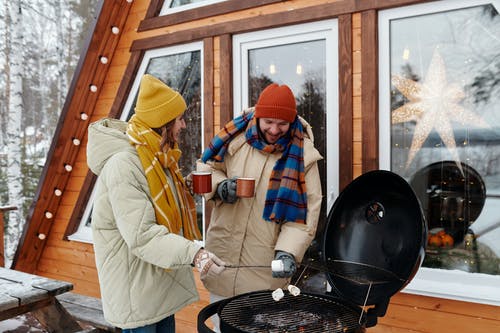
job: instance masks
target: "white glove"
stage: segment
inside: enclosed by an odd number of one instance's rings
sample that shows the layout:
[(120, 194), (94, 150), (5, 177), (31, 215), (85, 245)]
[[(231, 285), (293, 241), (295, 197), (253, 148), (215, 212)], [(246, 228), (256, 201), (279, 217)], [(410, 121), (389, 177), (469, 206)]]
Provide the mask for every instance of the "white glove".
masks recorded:
[(200, 279), (204, 280), (203, 279), (209, 275), (213, 275), (213, 274), (217, 275), (221, 273), (221, 272), (225, 270), (225, 263), (214, 254), (202, 248), (197, 253), (194, 258), (193, 262), (196, 267), (200, 273)]

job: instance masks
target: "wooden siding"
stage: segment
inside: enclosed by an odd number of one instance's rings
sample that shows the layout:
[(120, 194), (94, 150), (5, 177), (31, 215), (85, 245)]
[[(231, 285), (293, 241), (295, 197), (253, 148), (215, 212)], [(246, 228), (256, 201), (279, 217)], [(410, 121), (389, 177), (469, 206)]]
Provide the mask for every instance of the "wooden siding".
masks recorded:
[[(164, 17), (154, 17), (163, 1), (159, 0), (145, 1), (105, 0), (87, 51), (83, 56), (79, 70), (67, 100), (35, 201), (14, 262), (14, 268), (72, 282), (75, 292), (96, 297), (100, 296), (92, 245), (68, 240), (66, 236), (76, 230), (95, 178), (86, 168), (86, 124), (107, 116), (119, 117), (144, 54), (149, 49), (203, 40), (204, 50), (204, 76), (205, 144), (232, 115), (232, 34), (333, 18), (339, 19), (339, 77), (340, 167), (340, 187), (344, 187), (354, 178), (369, 170), (378, 168), (378, 125), (378, 107), (377, 10), (431, 1), (405, 0), (336, 0), (246, 1), (234, 0), (222, 5)], [(367, 330), (371, 333), (404, 333), (499, 332), (500, 314), (499, 307), (399, 293), (393, 297), (387, 313), (376, 327)], [(201, 300), (177, 314), (178, 332), (196, 332), (196, 317), (200, 309), (208, 304), (208, 293), (197, 279)], [(98, 58), (105, 51), (110, 60), (106, 65), (98, 63)], [(120, 32), (117, 36), (108, 35), (111, 25), (119, 26)], [(90, 95), (88, 88), (91, 83), (97, 83), (98, 92)], [(55, 186), (63, 189), (63, 195), (57, 198), (53, 195)], [(64, 171), (64, 162), (74, 165), (71, 173)], [(80, 146), (71, 145), (71, 139), (76, 136), (81, 140)], [(90, 117), (83, 122), (80, 116), (82, 111)], [(45, 211), (53, 212), (53, 218), (47, 219)], [(46, 239), (39, 239), (39, 232), (47, 235)]]

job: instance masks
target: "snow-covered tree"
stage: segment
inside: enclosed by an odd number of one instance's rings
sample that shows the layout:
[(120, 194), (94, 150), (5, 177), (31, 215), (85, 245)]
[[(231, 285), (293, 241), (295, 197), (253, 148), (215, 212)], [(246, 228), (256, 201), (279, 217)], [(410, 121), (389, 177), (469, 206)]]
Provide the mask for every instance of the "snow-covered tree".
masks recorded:
[(10, 262), (24, 224), (27, 211), (32, 202), (60, 114), (77, 64), (79, 59), (84, 38), (89, 33), (88, 28), (93, 20), (98, 0), (13, 0), (1, 2), (0, 11), (0, 205), (16, 205), (18, 209), (5, 217), (6, 265)]

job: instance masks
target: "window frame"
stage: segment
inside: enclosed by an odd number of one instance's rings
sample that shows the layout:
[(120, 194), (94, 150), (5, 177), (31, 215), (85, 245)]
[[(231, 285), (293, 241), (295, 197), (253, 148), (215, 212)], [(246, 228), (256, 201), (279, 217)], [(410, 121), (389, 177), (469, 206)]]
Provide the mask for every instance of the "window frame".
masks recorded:
[(197, 8), (211, 5), (222, 2), (229, 1), (227, 0), (205, 0), (201, 2), (188, 4), (179, 6), (177, 7), (170, 8), (170, 4), (171, 4), (173, 0), (168, 0), (164, 2), (160, 11), (159, 16), (167, 15), (176, 13)]
[(338, 19), (329, 19), (315, 22), (262, 30), (234, 35), (233, 42), (233, 114), (235, 118), (241, 111), (249, 106), (248, 95), (242, 92), (248, 91), (248, 71), (242, 70), (248, 67), (248, 50), (255, 48), (277, 45), (284, 45), (292, 43), (324, 39), (326, 43), (325, 47), (327, 63), (325, 76), (326, 82), (326, 141), (327, 153), (325, 157), (327, 166), (326, 170), (327, 182), (326, 186), (327, 212), (331, 209), (335, 200), (339, 193), (339, 170), (340, 166), (339, 159), (339, 104), (339, 94), (338, 79), (339, 75), (338, 60), (338, 50), (339, 46), (338, 33), (339, 26)]
[[(492, 4), (500, 12), (500, 0), (444, 0), (441, 1), (383, 10), (378, 12), (379, 56), (379, 165), (380, 170), (391, 170), (391, 136), (390, 111), (390, 35), (389, 29), (391, 20), (430, 14), (488, 4)], [(470, 302), (500, 306), (500, 275), (495, 276), (481, 273), (470, 273), (463, 271), (421, 267), (413, 279), (401, 292)]]
[[(201, 89), (200, 96), (204, 96), (204, 46), (202, 41), (195, 42), (155, 49), (145, 51), (145, 52), (130, 89), (120, 115), (120, 120), (126, 120), (128, 116), (136, 95), (138, 91), (140, 83), (140, 79), (146, 71), (151, 59), (159, 57), (173, 55), (187, 52), (200, 51), (200, 72), (201, 78), (200, 87)], [(91, 192), (76, 232), (67, 236), (67, 240), (88, 243), (93, 243), (92, 237), (91, 226), (87, 224), (92, 210), (95, 193), (95, 186), (92, 186)], [(205, 134), (203, 129), (205, 125), (204, 108), (204, 103), (200, 103), (201, 116), (200, 137), (202, 149), (204, 146), (204, 138)], [(202, 223), (202, 241), (194, 241), (200, 243), (203, 247), (204, 243), (206, 230), (206, 224)], [(202, 199), (202, 221), (204, 221), (206, 217), (205, 201)]]

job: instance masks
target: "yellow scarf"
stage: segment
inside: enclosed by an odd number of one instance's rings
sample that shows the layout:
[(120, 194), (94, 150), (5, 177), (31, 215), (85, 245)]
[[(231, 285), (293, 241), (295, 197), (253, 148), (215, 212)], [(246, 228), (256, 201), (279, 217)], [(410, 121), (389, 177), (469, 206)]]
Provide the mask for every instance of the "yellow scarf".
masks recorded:
[[(201, 239), (201, 234), (197, 225), (196, 211), (194, 200), (185, 184), (184, 179), (179, 169), (178, 162), (181, 155), (181, 151), (176, 143), (174, 148), (164, 152), (160, 149), (161, 136), (134, 116), (129, 121), (127, 129), (127, 134), (130, 140), (131, 144), (135, 146), (144, 169), (153, 200), (157, 223), (164, 225), (173, 233), (179, 234), (182, 228), (183, 236), (190, 240), (197, 239)], [(169, 170), (175, 185), (175, 190), (177, 194), (178, 206), (176, 200), (173, 190), (169, 184), (164, 168)]]

